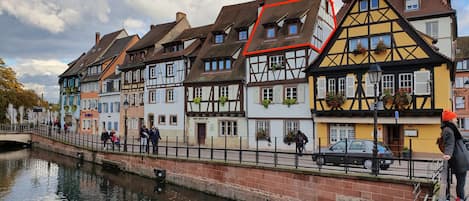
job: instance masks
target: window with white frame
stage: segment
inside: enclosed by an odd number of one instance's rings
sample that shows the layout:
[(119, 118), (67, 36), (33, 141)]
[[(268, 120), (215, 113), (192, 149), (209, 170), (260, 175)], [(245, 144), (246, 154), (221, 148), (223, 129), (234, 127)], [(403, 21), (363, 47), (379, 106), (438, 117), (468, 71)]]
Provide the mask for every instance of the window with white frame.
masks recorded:
[(278, 55), (276, 56), (270, 56), (269, 59), (269, 69), (272, 70), (276, 70), (280, 69), (285, 68), (285, 64), (284, 57), (283, 55)]
[(175, 115), (170, 115), (170, 125), (177, 125), (177, 116)]
[(158, 123), (159, 125), (163, 125), (166, 124), (166, 120), (165, 115), (159, 115), (158, 118)]
[(409, 93), (412, 93), (413, 89), (413, 73), (401, 73), (403, 74), (399, 74), (399, 90), (401, 90), (405, 91)]
[(357, 38), (353, 39), (350, 39), (349, 42), (349, 52), (356, 52), (356, 51), (361, 53), (361, 51), (365, 51), (369, 49), (369, 47), (368, 38)]
[(155, 66), (151, 66), (149, 69), (149, 74), (150, 78), (156, 78), (155, 68), (157, 68)]
[(456, 69), (459, 70), (469, 70), (468, 60), (461, 60), (463, 61), (459, 61), (458, 60)]
[(328, 94), (336, 94), (336, 81), (333, 77), (332, 79), (328, 79), (328, 91), (327, 89)]
[(383, 45), (387, 48), (390, 48), (391, 46), (391, 36), (389, 35), (378, 35), (380, 36), (375, 36), (371, 37), (371, 49), (377, 49), (378, 45), (379, 44), (381, 43)]
[(464, 81), (467, 80), (463, 77), (456, 77), (455, 80), (455, 88), (463, 88), (464, 86)]
[(419, 1), (421, 0), (406, 0), (406, 8), (405, 6), (406, 11), (416, 10), (420, 8)]
[(128, 83), (132, 83), (132, 71), (127, 71), (129, 72), (126, 72), (125, 76), (126, 74), (126, 80)]
[(238, 135), (237, 130), (237, 121), (232, 121), (222, 120), (224, 121), (220, 121), (219, 128), (219, 132), (221, 136), (236, 136)]
[(174, 89), (166, 89), (166, 102), (170, 103), (174, 102)]
[(392, 74), (384, 74), (386, 75), (382, 75), (381, 80), (382, 89), (383, 93), (388, 93), (392, 95), (394, 95), (395, 90), (394, 87), (394, 75)]
[(220, 89), (220, 95), (218, 96), (222, 97), (220, 96), (228, 97), (229, 93), (228, 90), (228, 86), (221, 86)]
[(140, 70), (139, 69), (135, 71), (134, 76), (135, 74), (134, 81), (139, 82), (140, 80)]
[(166, 76), (169, 77), (174, 77), (174, 68), (173, 64), (166, 64)]
[(144, 104), (144, 93), (142, 92), (140, 93), (139, 94), (139, 98), (138, 96), (139, 100), (139, 104), (142, 105)]
[(143, 68), (140, 73), (140, 80), (138, 81), (143, 82), (144, 82), (145, 78), (145, 71)]
[(426, 34), (434, 38), (438, 38), (438, 21), (434, 21), (430, 22), (426, 22)]
[(285, 120), (284, 123), (284, 128), (285, 128), (284, 132), (284, 136), (285, 136), (289, 133), (292, 132), (296, 134), (296, 133), (299, 129), (299, 121), (297, 120)]
[(458, 97), (460, 96), (456, 97), (456, 106), (455, 104), (456, 109), (464, 109), (465, 107), (465, 97)]
[(370, 0), (370, 10), (374, 9), (378, 9), (379, 7), (379, 0)]
[(457, 127), (460, 129), (465, 129), (468, 127), (464, 124), (466, 124), (467, 121), (468, 123), (467, 118), (457, 118)]
[(346, 82), (345, 77), (341, 77), (343, 78), (338, 78), (338, 94), (345, 96), (345, 94)]
[(273, 101), (273, 88), (262, 88), (262, 100), (268, 100)]
[(224, 39), (225, 35), (223, 34), (216, 34), (215, 37), (215, 42), (216, 44), (220, 44), (224, 42)]
[(295, 87), (286, 87), (285, 90), (285, 97), (283, 98), (288, 99), (297, 99), (297, 88)]
[(332, 144), (342, 140), (349, 139), (355, 139), (355, 130), (353, 125), (349, 124), (332, 124), (330, 125), (329, 140), (330, 144)]
[(202, 98), (202, 88), (200, 87), (198, 87), (194, 89), (194, 98)]
[(259, 140), (263, 140), (264, 139), (259, 139), (259, 136), (263, 134), (266, 138), (266, 139), (270, 138), (270, 121), (268, 120), (257, 120), (256, 123), (256, 138), (257, 136)]
[(368, 0), (360, 0), (360, 11), (364, 11), (368, 10)]
[(153, 104), (156, 103), (156, 91), (154, 90), (150, 90), (149, 93), (149, 103)]

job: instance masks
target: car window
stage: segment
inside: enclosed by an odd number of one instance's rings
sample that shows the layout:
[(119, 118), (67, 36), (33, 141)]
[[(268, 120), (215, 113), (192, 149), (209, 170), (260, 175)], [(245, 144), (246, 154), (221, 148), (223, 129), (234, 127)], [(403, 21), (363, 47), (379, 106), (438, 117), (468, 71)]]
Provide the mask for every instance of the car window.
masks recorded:
[(353, 150), (365, 150), (365, 146), (363, 142), (359, 141), (354, 141), (350, 144), (350, 148), (348, 149)]
[(388, 149), (384, 146), (382, 144), (378, 144), (378, 152), (386, 152)]
[(339, 142), (332, 146), (331, 150), (336, 151), (341, 150), (345, 150), (345, 142), (341, 142), (343, 141)]

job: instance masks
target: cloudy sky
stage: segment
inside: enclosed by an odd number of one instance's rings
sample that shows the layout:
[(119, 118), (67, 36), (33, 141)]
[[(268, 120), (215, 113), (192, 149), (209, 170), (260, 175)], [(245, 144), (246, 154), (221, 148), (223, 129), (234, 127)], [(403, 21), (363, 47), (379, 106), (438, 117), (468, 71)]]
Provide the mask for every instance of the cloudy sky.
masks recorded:
[[(0, 0), (0, 57), (5, 59), (8, 66), (12, 66), (16, 71), (20, 79), (26, 87), (36, 90), (39, 94), (44, 93), (44, 97), (51, 101), (58, 101), (58, 93), (57, 76), (66, 70), (66, 64), (88, 50), (94, 43), (95, 32), (99, 32), (103, 35), (125, 27), (129, 34), (138, 34), (142, 36), (149, 28), (150, 24), (155, 24), (174, 21), (176, 11), (186, 12), (192, 26), (206, 25), (213, 22), (222, 6), (237, 3), (246, 2), (250, 0), (107, 0), (11, 0)], [(453, 0), (453, 7), (457, 9), (459, 35), (469, 35), (469, 2), (465, 0)], [(341, 0), (335, 0), (336, 10), (342, 5)]]

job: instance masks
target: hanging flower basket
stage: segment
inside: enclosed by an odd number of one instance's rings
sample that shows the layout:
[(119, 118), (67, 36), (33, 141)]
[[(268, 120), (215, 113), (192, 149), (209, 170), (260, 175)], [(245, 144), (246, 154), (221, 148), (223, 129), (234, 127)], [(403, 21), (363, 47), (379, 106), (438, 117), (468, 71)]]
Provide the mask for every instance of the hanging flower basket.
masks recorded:
[(346, 99), (342, 94), (328, 93), (326, 97), (326, 103), (328, 107), (335, 109), (335, 108), (339, 108), (345, 103)]
[(193, 100), (195, 104), (200, 104), (201, 102), (201, 98), (199, 97), (195, 97), (197, 98), (193, 98), (195, 99)]
[(358, 44), (357, 45), (356, 49), (355, 49), (351, 52), (355, 55), (361, 54), (365, 54), (367, 50), (365, 47), (363, 47), (360, 43)]
[(67, 112), (69, 111), (70, 107), (67, 105), (64, 106), (64, 111)]
[(375, 54), (380, 54), (386, 52), (387, 48), (388, 48), (386, 44), (385, 44), (383, 40), (380, 40), (377, 45), (375, 51), (374, 49)]
[(268, 136), (266, 131), (262, 129), (261, 129), (257, 131), (256, 136), (256, 140), (265, 140), (270, 141), (270, 137)]
[(292, 104), (296, 104), (297, 102), (297, 100), (296, 99), (292, 99), (288, 98), (284, 100), (283, 103), (284, 104), (288, 106), (289, 108)]
[(392, 105), (394, 102), (394, 97), (389, 90), (385, 90), (383, 93), (383, 97), (382, 95), (381, 99), (384, 105)]
[(77, 105), (72, 105), (71, 107), (71, 111), (74, 112), (77, 110)]
[(271, 100), (269, 99), (265, 99), (262, 101), (262, 105), (265, 106), (263, 107), (267, 109), (269, 105), (271, 102)]
[(395, 94), (394, 99), (394, 103), (399, 110), (402, 110), (411, 103), (412, 98), (409, 94), (407, 90), (400, 90)]
[(224, 96), (220, 96), (219, 99), (219, 103), (220, 101), (221, 106), (224, 106), (228, 99), (228, 97)]
[(71, 93), (71, 88), (70, 87), (66, 87), (65, 90), (65, 92), (67, 95)]
[(286, 134), (288, 135), (285, 135), (283, 140), (284, 142), (285, 143), (289, 145), (294, 142), (296, 137), (296, 133), (294, 131), (290, 131)]

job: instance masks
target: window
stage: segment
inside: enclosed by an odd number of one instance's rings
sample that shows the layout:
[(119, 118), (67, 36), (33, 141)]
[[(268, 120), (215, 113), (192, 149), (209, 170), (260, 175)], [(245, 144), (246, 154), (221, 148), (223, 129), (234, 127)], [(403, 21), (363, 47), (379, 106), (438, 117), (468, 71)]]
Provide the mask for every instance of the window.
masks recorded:
[(411, 73), (402, 73), (404, 74), (399, 74), (399, 90), (403, 90), (407, 92), (411, 93), (413, 88), (413, 74)]
[(435, 21), (431, 22), (426, 22), (426, 34), (434, 38), (438, 38), (438, 21)]
[(220, 121), (219, 132), (221, 136), (237, 136), (237, 121)]
[(379, 0), (371, 0), (370, 5), (371, 3), (370, 7), (370, 11), (372, 9), (378, 9), (379, 7)]
[(456, 97), (456, 109), (464, 109), (465, 107), (465, 97)]
[(164, 115), (159, 115), (158, 118), (158, 123), (159, 125), (163, 125), (166, 124), (166, 120)]
[(354, 126), (349, 124), (331, 124), (330, 127), (329, 140), (330, 144), (337, 143), (335, 142), (341, 141), (347, 139), (354, 139), (355, 137), (355, 133)]
[(110, 111), (110, 113), (113, 113), (114, 111), (114, 106), (113, 108), (114, 104), (113, 103), (109, 103)]
[(224, 60), (219, 60), (218, 62), (218, 66), (219, 70), (224, 70)]
[(228, 59), (215, 60), (209, 61), (205, 61), (205, 72), (214, 71), (220, 71), (227, 70), (231, 70), (231, 59), (227, 58)]
[(120, 111), (120, 102), (115, 102), (115, 104), (116, 112), (119, 113)]
[(132, 83), (132, 71), (128, 71), (127, 73), (126, 71), (126, 80), (128, 83)]
[(345, 78), (345, 77), (341, 78), (338, 78), (338, 94), (343, 95), (341, 96), (345, 96), (345, 84), (346, 86), (345, 81), (346, 83)]
[(456, 77), (455, 80), (455, 88), (463, 88), (465, 87), (464, 84), (469, 78), (469, 77)]
[(215, 37), (215, 42), (216, 44), (220, 44), (224, 42), (224, 34), (216, 34)]
[[(265, 139), (269, 139), (270, 137), (270, 122), (267, 120), (259, 120), (257, 121), (256, 122), (256, 136), (263, 134), (261, 133), (265, 134)], [(258, 140), (262, 140), (264, 139), (260, 139)]]
[(390, 35), (380, 35), (382, 36), (377, 36), (371, 37), (371, 47), (372, 49), (376, 49), (379, 43), (385, 44), (384, 45), (388, 48), (392, 47), (391, 46), (391, 39)]
[(150, 92), (149, 90), (149, 103), (153, 104), (156, 103), (156, 92), (155, 90), (151, 90)]
[(298, 24), (294, 23), (296, 24), (290, 24), (288, 27), (288, 35), (294, 35), (298, 34)]
[(133, 80), (134, 82), (138, 82), (140, 77), (140, 70), (136, 70), (133, 74)]
[(269, 59), (269, 69), (272, 70), (277, 70), (285, 67), (284, 55), (278, 55), (276, 56), (270, 56)]
[(262, 91), (262, 97), (263, 99), (261, 100), (268, 100), (273, 101), (273, 88), (263, 88)]
[(225, 68), (226, 70), (230, 70), (231, 68), (231, 60), (230, 59), (226, 59), (226, 63)]
[(205, 71), (207, 72), (211, 70), (211, 66), (209, 61), (205, 61)]
[(197, 98), (202, 98), (202, 88), (198, 87), (199, 88), (195, 88), (194, 91), (194, 98), (199, 97)]
[(170, 115), (170, 125), (177, 125), (177, 116), (175, 115)]
[(330, 148), (334, 151), (345, 151), (345, 142), (340, 142), (336, 144), (332, 147)]
[(467, 124), (465, 123), (469, 121), (466, 121), (466, 118), (457, 118), (457, 127), (460, 129), (465, 129), (468, 127), (464, 124)]
[(228, 86), (221, 86), (220, 89), (220, 97), (223, 96), (228, 97), (229, 93), (228, 90)]
[(268, 29), (267, 27), (266, 35), (268, 39), (275, 38), (276, 36), (276, 31), (275, 27), (269, 27)]
[(118, 131), (118, 122), (114, 122), (114, 130), (117, 131)]
[(297, 88), (295, 87), (286, 87), (285, 90), (285, 99), (297, 99)]
[(134, 61), (135, 57), (133, 54), (131, 55), (130, 56), (130, 61)]
[(419, 0), (406, 0), (406, 5), (405, 9), (408, 11), (413, 10), (415, 10), (419, 9), (420, 5), (419, 7)]
[(381, 80), (382, 78), (381, 82), (382, 92), (385, 93), (391, 93), (389, 94), (394, 95), (395, 90), (394, 87), (394, 75), (392, 74), (384, 74), (386, 75), (382, 75)]
[(145, 78), (145, 71), (143, 68), (140, 73), (140, 81), (143, 82), (144, 82)]
[(368, 0), (360, 0), (360, 11), (364, 11), (368, 10)]
[(169, 77), (174, 77), (174, 68), (173, 64), (166, 64), (166, 76)]
[(366, 149), (364, 142), (362, 141), (354, 141), (349, 145), (349, 149), (352, 150), (357, 151), (361, 151), (366, 150), (365, 147)]
[(156, 77), (155, 70), (155, 66), (151, 66), (149, 69), (149, 74), (150, 78), (155, 78)]
[(238, 40), (240, 41), (247, 40), (248, 38), (248, 31), (246, 30), (240, 30), (238, 34)]
[(145, 58), (145, 52), (140, 52), (140, 58), (143, 59)]
[(216, 60), (214, 60), (213, 62), (212, 60), (212, 65), (211, 69), (212, 71), (216, 71), (217, 69), (217, 64), (218, 64)]
[(110, 131), (112, 128), (112, 122), (108, 122), (107, 125), (107, 131)]
[(328, 94), (336, 94), (336, 80), (334, 79), (328, 79), (328, 91), (327, 89)]
[(174, 102), (174, 89), (166, 89), (166, 102), (170, 103)]
[(359, 47), (364, 48), (366, 50), (368, 50), (368, 38), (358, 38), (354, 39), (351, 39), (349, 42), (349, 50), (350, 52), (357, 51), (361, 51)]
[(296, 135), (296, 133), (299, 129), (299, 121), (297, 120), (286, 120), (284, 121), (285, 127), (284, 125), (285, 130), (284, 131), (284, 135), (286, 135), (291, 132), (294, 132)]
[(143, 93), (139, 93), (139, 95), (138, 99), (139, 105), (144, 105), (144, 93), (142, 92)]

